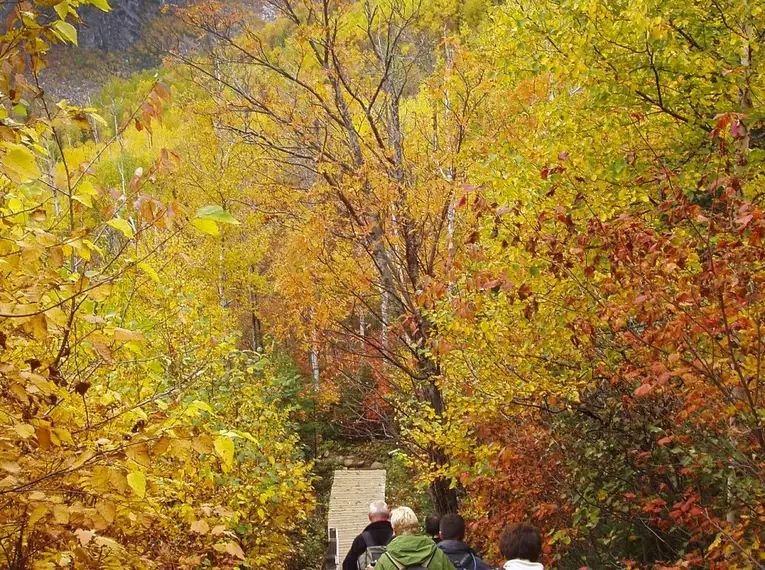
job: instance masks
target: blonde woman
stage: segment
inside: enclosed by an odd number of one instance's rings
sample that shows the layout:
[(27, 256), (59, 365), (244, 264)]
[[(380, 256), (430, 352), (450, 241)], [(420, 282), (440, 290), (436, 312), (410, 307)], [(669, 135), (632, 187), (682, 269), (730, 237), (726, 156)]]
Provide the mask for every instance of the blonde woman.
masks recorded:
[(374, 568), (376, 570), (424, 570), (455, 570), (453, 565), (442, 551), (438, 549), (432, 538), (419, 533), (420, 525), (415, 513), (409, 507), (400, 507), (393, 510), (390, 521), (396, 537), (389, 543), (386, 553), (381, 556)]

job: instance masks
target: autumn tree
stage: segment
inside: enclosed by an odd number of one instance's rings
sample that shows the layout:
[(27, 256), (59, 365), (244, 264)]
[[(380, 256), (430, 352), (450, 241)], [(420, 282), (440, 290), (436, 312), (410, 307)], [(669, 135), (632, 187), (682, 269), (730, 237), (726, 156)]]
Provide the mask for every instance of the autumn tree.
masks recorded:
[[(287, 281), (304, 264), (312, 284), (292, 301), (300, 304), (307, 347), (314, 351), (318, 342), (333, 351), (334, 368), (348, 382), (359, 377), (350, 367), (361, 361), (372, 363), (380, 383), (376, 395), (387, 403), (376, 409), (386, 418), (395, 406), (406, 425), (410, 416), (441, 417), (446, 407), (437, 382), (440, 372), (438, 362), (425, 349), (433, 335), (432, 326), (416, 298), (427, 282), (445, 271), (453, 229), (455, 197), (461, 178), (460, 156), (467, 118), (475, 110), (482, 77), (465, 74), (428, 81), (437, 63), (435, 38), (429, 33), (423, 5), (402, 3), (347, 4), (328, 2), (272, 3), (279, 18), (264, 27), (244, 25), (236, 18), (208, 18), (204, 9), (193, 9), (183, 14), (219, 42), (206, 59), (182, 58), (193, 74), (223, 88), (208, 90), (218, 101), (220, 128), (235, 133), (251, 146), (268, 178), (267, 192), (278, 193), (291, 212), (285, 219), (287, 240), (311, 249), (289, 266), (280, 265)], [(437, 476), (432, 487), (437, 506), (444, 511), (456, 509), (456, 496), (447, 479)], [(447, 460), (438, 445), (432, 443), (416, 452), (429, 463), (443, 464)], [(439, 96), (429, 98), (428, 88)]]
[[(0, 474), (0, 563), (6, 568), (108, 568), (195, 567), (203, 563), (221, 568), (245, 562), (256, 567), (277, 566), (291, 550), (279, 533), (291, 531), (312, 507), (307, 465), (296, 456), (295, 438), (285, 432), (285, 412), (269, 389), (271, 372), (265, 359), (238, 351), (236, 330), (225, 326), (225, 319), (195, 300), (195, 282), (166, 279), (183, 266), (181, 237), (195, 230), (186, 221), (205, 226), (233, 220), (218, 204), (208, 205), (190, 216), (178, 201), (159, 199), (158, 181), (179, 168), (178, 154), (155, 146), (143, 164), (125, 175), (125, 147), (134, 136), (142, 147), (168, 107), (169, 85), (153, 79), (124, 116), (116, 117), (114, 130), (94, 109), (82, 109), (44, 99), (36, 81), (50, 43), (76, 42), (77, 4), (66, 2), (55, 5), (56, 18), (44, 15), (30, 2), (14, 7), (3, 39), (2, 196), (0, 204), (0, 348)], [(74, 133), (72, 140), (92, 139), (72, 148), (63, 133)], [(229, 399), (234, 391), (245, 400), (232, 409)]]

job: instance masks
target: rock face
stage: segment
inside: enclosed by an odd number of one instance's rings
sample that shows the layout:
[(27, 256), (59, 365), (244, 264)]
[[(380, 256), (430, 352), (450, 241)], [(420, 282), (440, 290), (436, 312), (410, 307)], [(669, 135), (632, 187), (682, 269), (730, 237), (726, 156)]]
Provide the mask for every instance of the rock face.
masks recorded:
[(79, 38), (79, 46), (85, 48), (93, 48), (105, 51), (123, 51), (135, 46), (141, 38), (142, 32), (148, 23), (159, 15), (162, 6), (167, 3), (163, 0), (110, 0), (112, 10), (108, 13), (91, 6), (83, 7), (81, 15), (85, 25), (79, 26), (78, 34)]

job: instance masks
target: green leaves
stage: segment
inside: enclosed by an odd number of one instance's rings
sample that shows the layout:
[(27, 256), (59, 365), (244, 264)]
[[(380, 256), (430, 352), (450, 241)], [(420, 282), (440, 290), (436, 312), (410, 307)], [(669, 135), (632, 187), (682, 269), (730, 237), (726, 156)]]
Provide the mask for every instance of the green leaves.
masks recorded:
[(215, 205), (211, 205), (200, 208), (197, 212), (196, 216), (191, 222), (192, 225), (204, 233), (214, 236), (219, 235), (220, 231), (217, 224), (222, 223), (234, 225), (238, 225), (241, 223), (234, 218), (231, 214), (227, 212), (220, 206)]
[(199, 209), (197, 212), (196, 217), (200, 219), (212, 220), (217, 222), (238, 225), (241, 223), (233, 217), (230, 213), (224, 211), (222, 207), (215, 205), (210, 205)]

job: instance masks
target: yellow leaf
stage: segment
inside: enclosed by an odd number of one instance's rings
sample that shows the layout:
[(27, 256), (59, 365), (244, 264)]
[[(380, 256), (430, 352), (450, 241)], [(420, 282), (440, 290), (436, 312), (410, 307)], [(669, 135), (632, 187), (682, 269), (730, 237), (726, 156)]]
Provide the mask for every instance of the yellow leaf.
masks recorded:
[(22, 437), (23, 439), (27, 439), (31, 437), (35, 434), (35, 429), (31, 425), (24, 423), (14, 425), (14, 429), (18, 435)]
[(213, 448), (213, 441), (212, 437), (208, 434), (202, 434), (192, 440), (191, 444), (194, 450), (201, 454), (208, 454), (212, 452)]
[(125, 493), (128, 485), (126, 477), (119, 470), (115, 469), (111, 469), (109, 479), (113, 487), (120, 493)]
[(25, 331), (33, 335), (35, 339), (42, 341), (46, 338), (48, 333), (47, 320), (44, 314), (39, 314), (31, 318), (24, 323), (24, 327)]
[(153, 281), (159, 283), (160, 279), (158, 274), (155, 269), (148, 264), (142, 262), (137, 264), (137, 267), (147, 274)]
[(85, 180), (80, 183), (77, 188), (78, 194), (82, 195), (86, 195), (92, 197), (97, 197), (99, 194), (97, 190), (96, 190), (91, 182)]
[[(51, 433), (55, 437), (53, 441), (54, 445), (60, 445), (60, 443), (67, 443), (74, 446), (74, 442), (71, 435), (69, 431), (64, 428), (52, 428)], [(55, 442), (58, 441), (58, 443)]]
[(234, 450), (234, 443), (229, 437), (220, 436), (215, 438), (214, 443), (214, 448), (216, 453), (223, 463), (226, 468), (230, 468), (233, 466)]
[(114, 338), (119, 341), (142, 341), (146, 339), (142, 333), (121, 328), (115, 328), (114, 333)]
[(68, 41), (76, 46), (78, 44), (77, 37), (77, 31), (74, 26), (64, 21), (58, 21), (53, 24), (53, 27), (62, 39)]
[(144, 498), (146, 489), (146, 480), (145, 476), (142, 472), (138, 471), (134, 471), (129, 473), (127, 477), (127, 482), (130, 487), (140, 498)]
[(112, 524), (116, 517), (116, 506), (113, 502), (109, 501), (99, 501), (97, 504), (97, 509), (99, 513), (104, 519), (108, 524)]
[(69, 509), (67, 505), (57, 504), (53, 506), (53, 513), (55, 521), (59, 524), (64, 525), (69, 523)]
[(65, 20), (69, 12), (69, 4), (67, 0), (41, 0), (40, 3), (45, 6), (53, 5), (53, 7), (56, 12), (62, 20)]
[(31, 151), (23, 145), (9, 145), (9, 149), (2, 160), (3, 166), (10, 170), (22, 179), (27, 180), (38, 179), (41, 173), (36, 161), (35, 157)]
[(95, 466), (93, 469), (90, 482), (95, 491), (104, 491), (108, 490), (108, 485), (110, 478), (110, 468), (103, 466)]
[(126, 220), (119, 218), (115, 218), (108, 221), (106, 224), (121, 232), (126, 238), (131, 239), (135, 236), (133, 229), (130, 224)]
[(32, 526), (37, 522), (41, 520), (48, 512), (47, 506), (43, 505), (39, 505), (34, 509), (30, 515), (28, 522), (28, 526)]
[(219, 235), (219, 229), (217, 224), (214, 220), (199, 218), (197, 218), (191, 221), (192, 225), (204, 233), (210, 235), (215, 236)]
[(79, 456), (71, 466), (70, 469), (74, 470), (79, 468), (92, 458), (94, 454), (92, 451), (87, 450), (82, 453)]
[(71, 198), (77, 201), (90, 208), (92, 208), (93, 204), (92, 203), (91, 197), (86, 194), (75, 194), (71, 196), (73, 197)]
[(149, 467), (151, 463), (148, 447), (145, 443), (142, 443), (137, 445), (132, 445), (126, 449), (126, 453), (127, 457), (136, 463), (144, 467)]
[(114, 540), (106, 537), (100, 536), (96, 536), (94, 539), (94, 543), (99, 546), (108, 548), (114, 551), (123, 551), (124, 547)]

